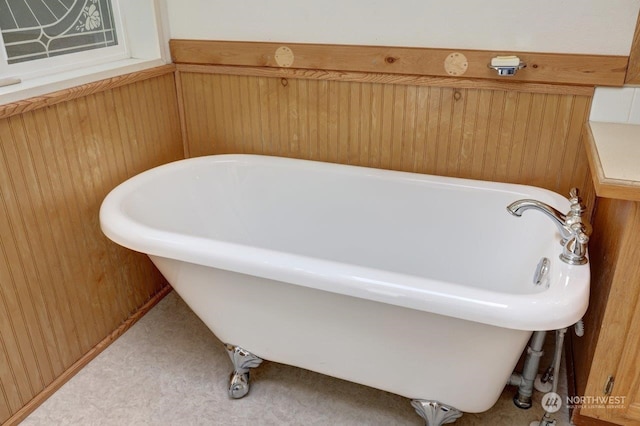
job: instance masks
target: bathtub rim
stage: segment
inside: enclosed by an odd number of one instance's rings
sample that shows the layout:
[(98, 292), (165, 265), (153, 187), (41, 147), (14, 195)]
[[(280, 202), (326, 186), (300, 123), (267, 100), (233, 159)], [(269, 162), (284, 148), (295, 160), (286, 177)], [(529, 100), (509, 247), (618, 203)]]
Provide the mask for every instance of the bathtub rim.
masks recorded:
[(182, 234), (156, 229), (133, 220), (125, 214), (121, 204), (132, 191), (151, 180), (158, 174), (187, 167), (194, 163), (264, 161), (274, 164), (290, 164), (294, 162), (312, 167), (330, 169), (341, 168), (340, 172), (364, 173), (383, 178), (420, 180), (453, 185), (505, 191), (505, 186), (514, 191), (518, 189), (529, 194), (542, 194), (562, 202), (567, 200), (552, 191), (532, 186), (421, 174), (288, 158), (245, 154), (223, 154), (185, 159), (162, 165), (138, 174), (117, 186), (105, 198), (100, 209), (100, 224), (104, 234), (118, 244), (139, 252), (183, 261), (346, 295), (506, 328), (531, 331), (564, 328), (578, 321), (585, 313), (588, 303), (590, 274), (588, 266), (574, 266), (559, 262), (554, 284), (540, 293), (517, 294), (505, 293), (372, 268), (313, 258), (302, 255)]

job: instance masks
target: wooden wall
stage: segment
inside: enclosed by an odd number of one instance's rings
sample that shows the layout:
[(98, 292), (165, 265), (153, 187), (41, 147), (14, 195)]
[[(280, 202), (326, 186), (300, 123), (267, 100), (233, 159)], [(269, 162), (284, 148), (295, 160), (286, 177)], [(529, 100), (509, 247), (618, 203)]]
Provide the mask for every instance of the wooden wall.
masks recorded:
[(130, 176), (149, 168), (183, 157), (173, 66), (124, 79), (113, 79), (23, 103), (10, 107), (0, 107), (0, 423), (19, 421), (32, 400), (53, 388), (70, 369), (167, 284), (145, 256), (119, 247), (105, 238), (99, 229), (98, 208), (108, 191)]
[(590, 207), (595, 198), (581, 135), (582, 125), (588, 119), (592, 89), (567, 86), (502, 84), (463, 80), (425, 79), (361, 74), (355, 77), (342, 73), (304, 73), (232, 67), (179, 65), (179, 91), (187, 156), (226, 153), (258, 153), (424, 173), (536, 185), (567, 195), (571, 186), (580, 186)]

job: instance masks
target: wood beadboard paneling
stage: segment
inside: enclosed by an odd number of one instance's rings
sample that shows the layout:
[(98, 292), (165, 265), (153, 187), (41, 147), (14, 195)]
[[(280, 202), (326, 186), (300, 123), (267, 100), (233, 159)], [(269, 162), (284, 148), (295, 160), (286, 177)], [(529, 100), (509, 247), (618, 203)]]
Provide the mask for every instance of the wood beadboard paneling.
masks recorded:
[(183, 157), (174, 74), (164, 73), (155, 77), (0, 119), (0, 424), (18, 411), (115, 329), (165, 285), (165, 281), (144, 255), (121, 248), (101, 234), (98, 217), (99, 206), (107, 192), (127, 178), (148, 168)]
[(582, 126), (589, 114), (591, 96), (536, 93), (499, 90), (388, 84), (309, 79), (295, 79), (210, 73), (179, 72), (185, 138), (188, 156), (227, 153), (257, 153), (424, 173), (535, 185), (566, 194), (572, 186), (579, 186), (590, 209), (595, 197), (581, 138)]
[[(624, 84), (628, 60), (628, 56), (561, 54), (534, 52), (506, 52), (477, 50), (348, 45), (199, 40), (188, 40), (174, 39), (169, 42), (174, 63), (183, 64), (220, 65), (309, 69), (314, 70), (333, 70), (357, 72), (436, 76), (507, 81), (586, 85), (619, 86)], [(516, 55), (528, 66), (512, 76), (498, 76), (495, 70), (488, 68), (492, 58), (500, 55)], [(445, 62), (450, 54), (457, 54), (466, 58), (467, 65), (462, 73), (451, 74), (446, 70)], [(292, 53), (286, 61), (279, 60), (275, 52), (282, 47), (288, 47)]]

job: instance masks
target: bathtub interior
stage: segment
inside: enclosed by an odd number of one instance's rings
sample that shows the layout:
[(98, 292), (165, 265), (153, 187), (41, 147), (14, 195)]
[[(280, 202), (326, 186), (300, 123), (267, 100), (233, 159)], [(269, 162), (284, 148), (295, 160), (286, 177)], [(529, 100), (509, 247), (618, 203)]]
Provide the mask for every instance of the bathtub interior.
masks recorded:
[(559, 237), (555, 224), (538, 212), (527, 212), (519, 219), (505, 211), (508, 204), (520, 198), (535, 198), (553, 205), (560, 210), (567, 210), (568, 201), (547, 191), (529, 187), (511, 186), (466, 180), (389, 173), (358, 168), (329, 169), (323, 164), (310, 168), (308, 162), (270, 164), (251, 158), (247, 160), (234, 158), (211, 165), (205, 158), (183, 167), (177, 164), (171, 174), (160, 173), (141, 181), (122, 206), (131, 219), (151, 228), (165, 232), (167, 237), (203, 238), (284, 253), (443, 281), (506, 293), (523, 294), (544, 291), (544, 286), (533, 286), (533, 273), (542, 256), (551, 259), (552, 271), (558, 262)]

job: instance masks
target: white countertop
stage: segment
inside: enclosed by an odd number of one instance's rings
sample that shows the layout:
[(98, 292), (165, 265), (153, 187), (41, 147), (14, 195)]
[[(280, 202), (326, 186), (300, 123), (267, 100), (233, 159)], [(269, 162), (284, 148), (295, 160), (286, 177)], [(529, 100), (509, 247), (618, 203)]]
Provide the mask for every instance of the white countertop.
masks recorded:
[(640, 125), (634, 124), (599, 122), (591, 121), (586, 123), (584, 132), (587, 155), (596, 193), (600, 197), (640, 202)]
[(640, 125), (630, 124), (598, 122), (591, 121), (590, 125), (604, 174), (607, 179), (613, 179), (640, 182)]

